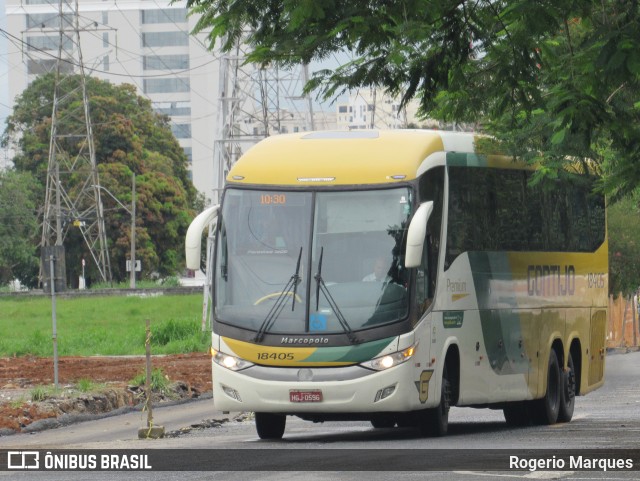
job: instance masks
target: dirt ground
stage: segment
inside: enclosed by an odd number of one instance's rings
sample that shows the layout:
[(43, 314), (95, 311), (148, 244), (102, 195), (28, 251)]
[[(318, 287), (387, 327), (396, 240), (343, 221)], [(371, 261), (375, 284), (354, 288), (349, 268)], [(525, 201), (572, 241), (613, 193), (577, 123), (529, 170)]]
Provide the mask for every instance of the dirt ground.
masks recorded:
[[(98, 395), (83, 395), (73, 400), (48, 400), (44, 402), (31, 402), (29, 393), (35, 388), (44, 386), (51, 387), (54, 382), (54, 358), (24, 357), (0, 358), (0, 436), (2, 429), (19, 431), (37, 420), (55, 417), (72, 412), (103, 412), (139, 402), (139, 391), (133, 390), (129, 387), (130, 381), (140, 374), (145, 372), (146, 360), (144, 356), (120, 356), (118, 357), (60, 357), (58, 363), (58, 383), (61, 388), (72, 387), (81, 380), (88, 380), (97, 384), (103, 384), (107, 387)], [(152, 356), (152, 369), (160, 368), (173, 387), (174, 394), (183, 397), (195, 397), (212, 390), (210, 355), (204, 353), (185, 354), (161, 356)]]

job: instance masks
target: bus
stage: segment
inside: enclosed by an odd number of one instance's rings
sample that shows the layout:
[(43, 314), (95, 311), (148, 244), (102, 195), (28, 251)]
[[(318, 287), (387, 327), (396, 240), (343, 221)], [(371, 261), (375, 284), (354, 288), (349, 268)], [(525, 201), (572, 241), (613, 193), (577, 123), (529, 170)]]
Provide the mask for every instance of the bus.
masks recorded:
[(221, 411), (253, 411), (259, 439), (281, 439), (289, 415), (315, 422), (354, 420), (369, 421), (374, 428), (415, 427), (426, 435), (441, 436), (447, 433), (450, 408), (458, 406), (501, 409), (508, 425), (549, 424), (571, 421), (576, 398), (603, 385), (608, 294), (608, 260), (604, 197), (594, 192), (594, 175), (565, 172), (548, 181), (537, 179), (534, 168), (504, 156), (479, 153), (476, 134), (421, 130), (369, 131), (307, 132), (269, 137), (249, 149), (229, 170), (220, 204), (209, 208), (193, 219), (186, 238), (187, 268), (198, 269), (202, 263), (201, 242), (207, 225), (216, 237), (206, 268), (211, 275), (212, 367), (214, 404)]

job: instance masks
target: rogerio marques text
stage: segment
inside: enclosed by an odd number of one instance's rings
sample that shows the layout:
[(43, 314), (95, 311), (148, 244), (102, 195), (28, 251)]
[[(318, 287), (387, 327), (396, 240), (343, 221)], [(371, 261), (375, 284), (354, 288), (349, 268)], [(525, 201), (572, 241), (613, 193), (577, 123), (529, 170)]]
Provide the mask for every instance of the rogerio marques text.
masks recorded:
[(530, 471), (545, 470), (598, 470), (602, 471), (615, 470), (634, 470), (634, 465), (633, 459), (627, 458), (597, 458), (579, 455), (572, 455), (564, 457), (559, 457), (555, 456), (542, 458), (528, 457), (523, 457), (512, 455), (509, 458), (509, 469), (517, 469), (521, 470), (526, 469)]

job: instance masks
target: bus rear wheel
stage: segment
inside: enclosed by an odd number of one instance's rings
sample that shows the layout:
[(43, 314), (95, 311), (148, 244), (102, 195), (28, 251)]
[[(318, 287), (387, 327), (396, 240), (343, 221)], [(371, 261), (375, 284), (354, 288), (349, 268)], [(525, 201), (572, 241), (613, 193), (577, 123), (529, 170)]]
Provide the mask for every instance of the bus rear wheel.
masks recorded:
[(533, 421), (537, 424), (542, 425), (551, 425), (557, 422), (560, 409), (562, 386), (562, 379), (557, 356), (555, 350), (551, 349), (548, 363), (547, 382), (547, 386), (545, 396), (539, 400), (533, 401), (532, 410)]
[(284, 433), (286, 422), (286, 416), (280, 414), (268, 413), (255, 413), (255, 423), (258, 436), (262, 439), (281, 439)]
[(574, 412), (576, 389), (577, 388), (576, 381), (576, 376), (573, 359), (571, 353), (569, 352), (567, 365), (567, 369), (562, 374), (562, 382), (560, 406), (558, 417), (558, 422), (567, 422), (571, 421)]

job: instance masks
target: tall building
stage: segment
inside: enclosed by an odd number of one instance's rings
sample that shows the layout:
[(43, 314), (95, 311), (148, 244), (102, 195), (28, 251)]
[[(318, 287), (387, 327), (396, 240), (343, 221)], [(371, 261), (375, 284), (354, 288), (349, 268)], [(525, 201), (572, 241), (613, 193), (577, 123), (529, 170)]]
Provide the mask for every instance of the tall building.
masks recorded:
[[(219, 63), (205, 45), (204, 35), (189, 35), (198, 19), (187, 15), (187, 9), (177, 4), (171, 4), (166, 0), (78, 0), (78, 20), (84, 64), (87, 74), (116, 84), (129, 83), (137, 87), (139, 94), (151, 100), (154, 110), (171, 116), (171, 128), (187, 156), (194, 186), (210, 199), (217, 182), (213, 161), (214, 137), (218, 98)], [(58, 51), (60, 21), (58, 0), (6, 0), (7, 23), (10, 40), (8, 48), (9, 80), (9, 100), (13, 101), (37, 75), (55, 70)], [(65, 29), (74, 27), (73, 15), (64, 11), (63, 20)], [(73, 68), (72, 64), (62, 64), (70, 72)]]

